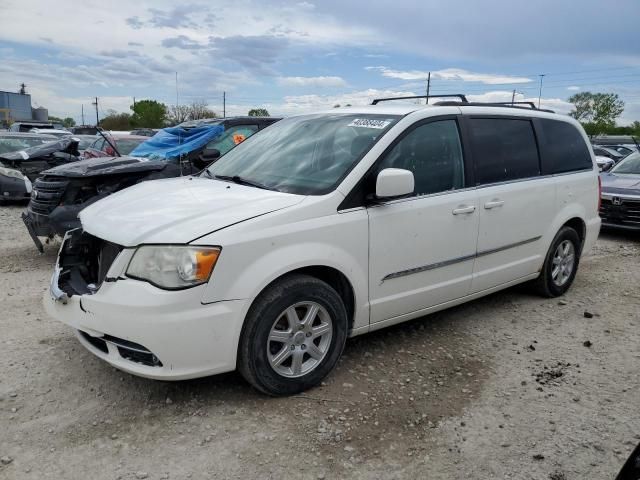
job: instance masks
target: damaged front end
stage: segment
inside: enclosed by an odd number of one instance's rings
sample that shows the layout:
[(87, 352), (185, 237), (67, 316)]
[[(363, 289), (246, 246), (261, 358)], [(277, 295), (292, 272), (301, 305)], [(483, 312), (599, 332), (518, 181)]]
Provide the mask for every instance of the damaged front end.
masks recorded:
[[(50, 284), (49, 292), (52, 303), (73, 309), (74, 304), (84, 316), (92, 316), (91, 311), (82, 304), (88, 302), (87, 297), (95, 295), (105, 282), (114, 282), (118, 279), (116, 274), (109, 276), (109, 271), (124, 249), (122, 246), (95, 237), (78, 228), (66, 233), (61, 246)], [(144, 346), (126, 339), (114, 336), (80, 324), (73, 325), (81, 342), (94, 353), (106, 359), (109, 357), (123, 360), (144, 366), (158, 368), (164, 366), (159, 358)]]
[(23, 221), (38, 250), (43, 253), (42, 243), (38, 237), (64, 236), (65, 232), (80, 227), (78, 216), (81, 210), (95, 202), (113, 193), (143, 181), (168, 176), (176, 176), (172, 165), (138, 159), (113, 160), (109, 166), (104, 167), (105, 159), (92, 159), (78, 162), (72, 166), (68, 166), (64, 170), (54, 169), (47, 172), (33, 183), (31, 198), (26, 211), (22, 215)]
[(107, 276), (109, 269), (124, 247), (97, 238), (79, 229), (75, 229), (66, 233), (60, 250), (58, 259), (51, 282), (50, 293), (55, 300), (64, 303), (72, 296), (77, 295), (93, 294), (98, 291), (103, 282), (116, 280)]

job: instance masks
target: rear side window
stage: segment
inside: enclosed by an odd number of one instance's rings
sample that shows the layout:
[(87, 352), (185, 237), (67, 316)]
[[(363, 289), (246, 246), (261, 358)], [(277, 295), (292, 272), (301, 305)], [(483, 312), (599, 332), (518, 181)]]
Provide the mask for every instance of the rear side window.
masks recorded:
[(531, 122), (527, 120), (505, 118), (503, 119), (471, 118), (469, 121), (475, 167), (475, 178), (478, 185), (495, 183), (518, 179), (534, 177), (540, 175), (540, 164), (538, 150), (535, 136)]
[(593, 168), (592, 161), (588, 148), (579, 130), (573, 125), (569, 123), (561, 121), (546, 119), (540, 119), (540, 122), (545, 141), (545, 166), (550, 170), (549, 173), (562, 173)]

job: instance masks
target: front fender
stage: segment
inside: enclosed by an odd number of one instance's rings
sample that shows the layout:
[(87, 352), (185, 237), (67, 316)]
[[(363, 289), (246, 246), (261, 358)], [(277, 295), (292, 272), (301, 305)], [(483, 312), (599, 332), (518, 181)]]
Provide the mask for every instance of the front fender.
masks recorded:
[[(203, 296), (203, 304), (232, 299), (255, 299), (265, 287), (281, 276), (304, 267), (319, 266), (330, 267), (342, 273), (350, 283), (354, 292), (355, 308), (354, 329), (369, 325), (368, 302), (368, 218), (365, 210), (343, 213), (287, 225), (282, 225), (264, 230), (255, 228), (255, 238), (243, 239), (241, 235), (233, 235), (233, 229), (229, 229), (224, 235), (213, 234), (198, 241), (199, 244), (222, 245), (222, 252), (211, 279)], [(234, 239), (240, 240), (236, 243), (225, 244), (224, 238)]]

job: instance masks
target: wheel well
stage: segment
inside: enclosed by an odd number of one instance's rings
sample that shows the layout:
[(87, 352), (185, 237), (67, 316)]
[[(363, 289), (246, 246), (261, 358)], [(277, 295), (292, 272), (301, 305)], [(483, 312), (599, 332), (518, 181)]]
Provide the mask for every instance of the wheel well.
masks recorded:
[(582, 244), (584, 243), (586, 234), (586, 226), (583, 220), (577, 217), (574, 217), (566, 222), (563, 226), (567, 226), (573, 228), (577, 232)]
[(332, 287), (340, 296), (345, 306), (349, 323), (348, 327), (349, 331), (353, 328), (355, 305), (355, 297), (353, 288), (345, 275), (338, 270), (331, 267), (323, 266), (309, 266), (290, 271), (274, 280), (270, 285), (274, 284), (284, 277), (293, 274), (303, 274), (311, 276), (323, 281)]

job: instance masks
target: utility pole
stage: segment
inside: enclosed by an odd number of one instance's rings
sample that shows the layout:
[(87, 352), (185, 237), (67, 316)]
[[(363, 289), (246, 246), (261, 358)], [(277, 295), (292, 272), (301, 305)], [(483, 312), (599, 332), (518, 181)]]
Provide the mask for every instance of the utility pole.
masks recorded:
[(83, 127), (85, 125), (84, 110), (84, 106), (85, 105), (81, 104), (81, 113), (82, 123)]
[(98, 97), (95, 97), (95, 102), (91, 102), (93, 103), (91, 104), (95, 106), (96, 118), (96, 126), (97, 128), (99, 124), (98, 107)]
[(223, 91), (223, 118), (227, 117), (226, 116), (226, 91)]
[(511, 104), (513, 107), (515, 99), (516, 91), (517, 90), (513, 89), (512, 96)]
[(543, 81), (544, 76), (546, 76), (546, 74), (541, 74), (539, 75), (540, 79), (539, 94), (538, 105), (538, 109), (540, 108), (541, 102), (542, 87)]
[(431, 76), (431, 72), (428, 72), (427, 84), (426, 93), (426, 103), (424, 104), (428, 104), (430, 92), (430, 86)]

